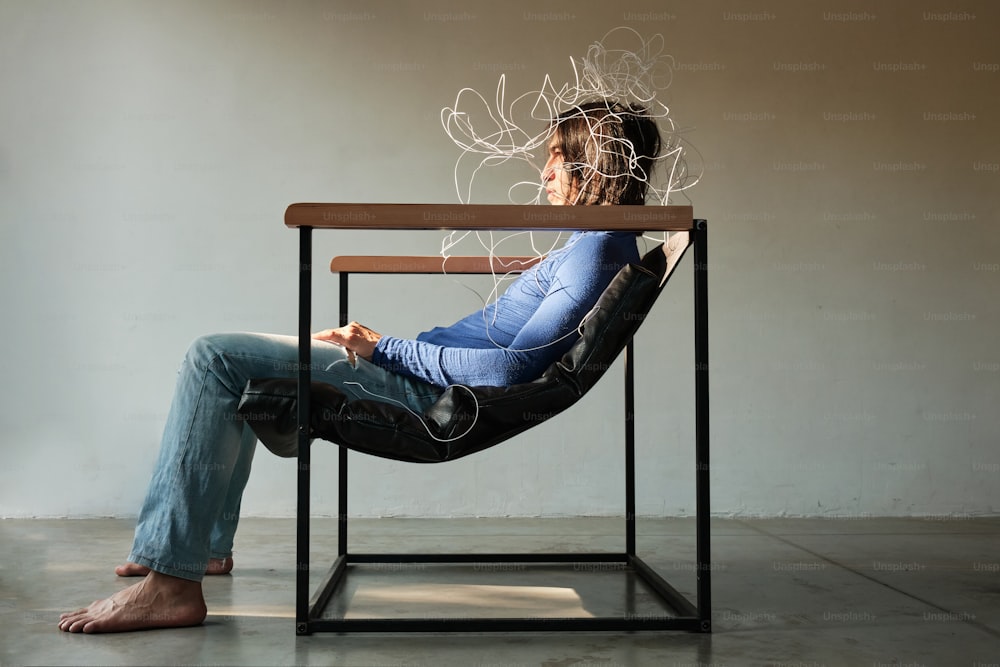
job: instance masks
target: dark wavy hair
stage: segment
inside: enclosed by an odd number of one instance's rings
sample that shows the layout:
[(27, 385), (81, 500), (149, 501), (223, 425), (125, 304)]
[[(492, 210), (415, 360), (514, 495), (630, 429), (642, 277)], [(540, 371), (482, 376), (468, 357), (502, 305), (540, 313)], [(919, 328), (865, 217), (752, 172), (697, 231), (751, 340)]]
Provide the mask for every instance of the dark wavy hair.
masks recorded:
[(560, 114), (554, 121), (553, 146), (562, 152), (565, 168), (570, 172), (574, 205), (630, 204), (644, 205), (650, 177), (661, 148), (661, 138), (658, 127), (645, 108), (608, 101), (597, 101), (576, 106)]

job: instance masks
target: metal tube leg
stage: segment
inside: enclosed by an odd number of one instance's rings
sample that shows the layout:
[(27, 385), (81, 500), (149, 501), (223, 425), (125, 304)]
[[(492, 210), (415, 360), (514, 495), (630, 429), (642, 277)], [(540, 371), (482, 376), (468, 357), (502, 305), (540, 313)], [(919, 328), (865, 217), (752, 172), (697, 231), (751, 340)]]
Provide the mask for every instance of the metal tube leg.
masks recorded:
[[(338, 457), (338, 555), (343, 556), (348, 553), (348, 448), (340, 447)], [(340, 272), (339, 291), (340, 326), (348, 325), (348, 301), (349, 273)]]
[(311, 364), (311, 267), (312, 260), (311, 227), (301, 227), (300, 233), (299, 284), (299, 358), (297, 399), (298, 455), (296, 589), (296, 634), (308, 634), (309, 582), (310, 463), (310, 444), (309, 431)]
[(625, 355), (625, 458), (626, 478), (625, 482), (626, 494), (626, 552), (630, 555), (636, 555), (636, 524), (635, 477), (635, 442), (634, 413), (634, 344), (631, 339), (626, 346)]
[(708, 305), (707, 220), (696, 220), (694, 235), (694, 304), (695, 392), (696, 484), (697, 558), (697, 602), (702, 631), (711, 632), (711, 570), (710, 537), (709, 402)]

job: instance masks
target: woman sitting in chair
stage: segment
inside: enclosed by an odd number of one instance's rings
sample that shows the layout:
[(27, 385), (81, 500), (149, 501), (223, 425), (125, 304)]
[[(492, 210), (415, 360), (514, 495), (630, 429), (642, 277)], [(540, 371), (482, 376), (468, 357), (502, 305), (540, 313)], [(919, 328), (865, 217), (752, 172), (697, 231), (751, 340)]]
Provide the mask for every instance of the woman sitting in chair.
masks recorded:
[[(240, 333), (205, 336), (195, 340), (182, 363), (155, 470), (139, 517), (129, 561), (114, 570), (121, 576), (145, 576), (141, 581), (87, 607), (62, 615), (58, 625), (62, 631), (94, 633), (198, 625), (208, 615), (200, 584), (203, 575), (226, 574), (233, 568), (232, 551), (242, 495), (249, 475), (256, 442), (253, 432), (235, 413), (244, 387), (250, 378), (297, 376), (298, 338), (291, 336)], [(384, 336), (356, 323), (312, 335), (312, 379), (337, 386), (350, 400), (376, 397), (403, 405), (419, 414), (434, 403), (448, 385), (503, 386), (534, 380), (575, 343), (578, 328), (610, 281), (625, 264), (639, 260), (635, 233), (576, 232), (562, 246), (516, 279), (497, 301), (447, 327), (434, 328), (411, 340)], [(601, 101), (574, 107), (554, 120), (542, 181), (549, 201), (555, 205), (644, 204), (650, 175), (661, 147), (657, 124), (641, 109)]]

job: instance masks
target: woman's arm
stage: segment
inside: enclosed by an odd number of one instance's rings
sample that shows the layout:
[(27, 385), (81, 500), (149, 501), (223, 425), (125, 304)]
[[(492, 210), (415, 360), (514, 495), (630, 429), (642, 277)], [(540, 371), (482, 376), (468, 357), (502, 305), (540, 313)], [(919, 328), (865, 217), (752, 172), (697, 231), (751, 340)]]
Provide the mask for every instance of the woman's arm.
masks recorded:
[[(542, 299), (506, 347), (490, 346), (488, 339), (482, 347), (458, 347), (386, 336), (377, 341), (371, 360), (383, 368), (443, 387), (452, 384), (503, 386), (534, 380), (575, 342), (580, 324), (621, 266), (637, 257), (633, 236), (629, 243), (613, 243), (597, 234), (582, 240), (561, 259), (547, 279), (547, 289)], [(516, 282), (505, 297), (517, 289)], [(488, 324), (484, 320), (484, 333)]]

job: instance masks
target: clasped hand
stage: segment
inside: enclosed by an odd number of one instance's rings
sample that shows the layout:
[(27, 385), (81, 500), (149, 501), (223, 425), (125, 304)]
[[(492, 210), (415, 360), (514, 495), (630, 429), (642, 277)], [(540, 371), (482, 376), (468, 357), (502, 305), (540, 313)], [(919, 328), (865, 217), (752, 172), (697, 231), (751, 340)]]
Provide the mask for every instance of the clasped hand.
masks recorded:
[(311, 334), (313, 339), (324, 341), (340, 345), (349, 351), (370, 362), (375, 348), (382, 335), (356, 322), (352, 322), (345, 326), (334, 329), (328, 329)]

